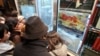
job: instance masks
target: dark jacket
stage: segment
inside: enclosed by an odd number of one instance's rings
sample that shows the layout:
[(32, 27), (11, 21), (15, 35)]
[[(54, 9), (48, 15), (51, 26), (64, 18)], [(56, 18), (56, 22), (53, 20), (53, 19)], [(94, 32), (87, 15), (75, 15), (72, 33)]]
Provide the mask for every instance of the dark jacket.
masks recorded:
[(52, 56), (48, 53), (47, 48), (47, 42), (41, 40), (37, 40), (35, 41), (23, 43), (18, 44), (15, 48), (14, 52), (14, 56)]

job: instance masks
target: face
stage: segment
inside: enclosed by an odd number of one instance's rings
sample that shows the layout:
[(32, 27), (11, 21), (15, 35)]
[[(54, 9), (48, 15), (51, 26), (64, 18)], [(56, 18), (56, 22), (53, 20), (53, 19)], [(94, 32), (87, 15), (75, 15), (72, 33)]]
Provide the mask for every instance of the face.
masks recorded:
[(4, 33), (4, 37), (1, 39), (3, 43), (4, 42), (8, 40), (10, 36), (10, 32), (5, 31)]
[(0, 23), (5, 24), (5, 21), (0, 21)]
[(0, 18), (0, 23), (4, 23), (3, 24), (5, 23), (5, 18), (1, 17)]
[(16, 32), (17, 31), (23, 32), (21, 31), (24, 30), (25, 25), (22, 23), (18, 23), (16, 27), (15, 28)]
[(1, 23), (5, 24), (5, 20), (0, 20), (0, 24)]

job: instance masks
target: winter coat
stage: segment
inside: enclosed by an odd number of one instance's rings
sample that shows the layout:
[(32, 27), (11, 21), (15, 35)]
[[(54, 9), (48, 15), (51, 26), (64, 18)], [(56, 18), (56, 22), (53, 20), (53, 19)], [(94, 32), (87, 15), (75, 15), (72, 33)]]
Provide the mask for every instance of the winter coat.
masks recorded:
[(13, 56), (51, 56), (48, 51), (47, 48), (47, 42), (46, 42), (42, 40), (35, 40), (37, 41), (33, 41), (26, 44), (22, 43), (18, 44), (15, 48)]
[(52, 56), (67, 56), (67, 46), (64, 44), (59, 44), (55, 46), (56, 48), (56, 49), (49, 52), (51, 55)]

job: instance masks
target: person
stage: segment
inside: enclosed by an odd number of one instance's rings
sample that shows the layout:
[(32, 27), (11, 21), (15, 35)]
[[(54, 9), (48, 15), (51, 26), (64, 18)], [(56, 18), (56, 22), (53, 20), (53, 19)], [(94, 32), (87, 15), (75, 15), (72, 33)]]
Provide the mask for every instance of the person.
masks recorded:
[(20, 40), (21, 36), (21, 33), (19, 29), (17, 28), (18, 20), (17, 18), (10, 17), (8, 18), (7, 19), (5, 23), (9, 28), (10, 34), (11, 32), (10, 40), (14, 42), (15, 44), (15, 45), (19, 43), (20, 41), (21, 43), (21, 38)]
[(51, 55), (52, 56), (67, 56), (67, 47), (65, 43), (64, 45), (64, 42), (56, 31), (50, 31), (47, 36), (47, 39), (49, 43), (48, 48), (48, 50)]
[(25, 20), (24, 16), (20, 15), (18, 15), (18, 21), (19, 21), (16, 27), (16, 29), (21, 31), (23, 33), (25, 29)]
[(1, 16), (0, 17), (0, 23), (6, 24), (5, 23), (5, 18)]
[(10, 41), (9, 42), (10, 32), (9, 33), (8, 29), (7, 25), (0, 23), (0, 54), (1, 56), (6, 52), (13, 49), (14, 47), (13, 43)]
[(44, 24), (38, 16), (32, 16), (30, 17), (26, 20), (25, 26), (26, 25), (25, 27), (25, 31), (23, 35), (23, 39), (22, 43), (19, 44), (15, 46), (14, 52), (13, 56), (51, 56), (48, 51), (47, 48), (48, 44), (45, 38), (44, 40), (44, 37), (46, 37), (48, 32), (46, 31), (48, 31), (48, 27)]

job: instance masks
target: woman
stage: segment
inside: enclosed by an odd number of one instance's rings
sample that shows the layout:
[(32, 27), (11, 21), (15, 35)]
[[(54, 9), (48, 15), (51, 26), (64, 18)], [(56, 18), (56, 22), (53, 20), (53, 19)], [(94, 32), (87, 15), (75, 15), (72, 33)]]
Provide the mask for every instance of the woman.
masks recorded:
[(7, 54), (3, 54), (6, 52), (13, 49), (14, 47), (13, 43), (10, 41), (9, 42), (10, 32), (9, 33), (8, 29), (7, 25), (0, 23), (0, 56), (5, 55)]
[(25, 33), (24, 34), (22, 43), (18, 44), (15, 48), (14, 52), (14, 56), (51, 56), (48, 52), (47, 48), (48, 44), (46, 40), (42, 38), (46, 37), (48, 29), (48, 27), (42, 22), (38, 16), (31, 16), (33, 17), (29, 17), (27, 20), (25, 26), (26, 24), (25, 29)]
[(58, 35), (56, 31), (50, 31), (47, 36), (48, 36), (47, 39), (49, 43), (48, 48), (49, 53), (53, 56), (67, 56), (67, 47), (64, 43), (60, 36), (59, 37), (59, 33)]
[(21, 32), (17, 27), (18, 23), (18, 19), (16, 18), (11, 17), (7, 18), (7, 19), (5, 23), (9, 28), (10, 34), (11, 32), (10, 40), (14, 42), (16, 44), (20, 43), (21, 41)]

